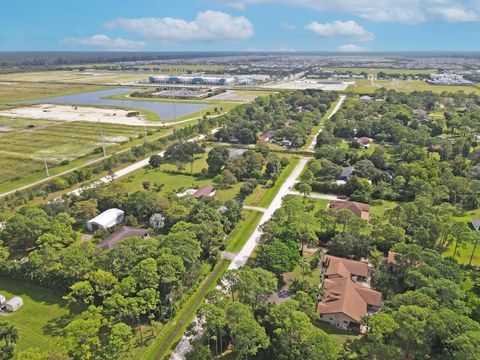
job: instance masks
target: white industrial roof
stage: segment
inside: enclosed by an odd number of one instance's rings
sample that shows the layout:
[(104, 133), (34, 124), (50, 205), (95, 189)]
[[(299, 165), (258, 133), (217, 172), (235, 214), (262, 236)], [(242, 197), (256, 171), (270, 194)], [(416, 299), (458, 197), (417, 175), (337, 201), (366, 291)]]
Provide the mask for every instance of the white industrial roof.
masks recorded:
[(103, 212), (94, 218), (88, 221), (88, 223), (95, 223), (103, 226), (106, 227), (116, 224), (117, 218), (125, 213), (124, 212), (124, 211), (117, 208), (112, 208)]

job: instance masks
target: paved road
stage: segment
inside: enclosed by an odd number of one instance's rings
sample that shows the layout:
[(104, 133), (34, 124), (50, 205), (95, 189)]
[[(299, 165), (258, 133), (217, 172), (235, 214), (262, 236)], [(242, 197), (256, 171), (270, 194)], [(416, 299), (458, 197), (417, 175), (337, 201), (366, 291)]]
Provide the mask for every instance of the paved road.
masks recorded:
[[(340, 200), (341, 202), (341, 199), (338, 199), (336, 196), (324, 194), (315, 193), (311, 193), (307, 195), (307, 197), (312, 198), (328, 200)], [(297, 191), (290, 191), (289, 194), (293, 195), (302, 196), (302, 197), (305, 196), (301, 193)]]
[[(272, 201), (268, 208), (264, 209), (262, 218), (253, 233), (247, 241), (240, 252), (234, 257), (228, 269), (237, 269), (245, 265), (256, 246), (259, 243), (261, 235), (261, 226), (270, 219), (275, 211), (281, 207), (284, 196), (296, 193), (291, 190), (297, 181), (297, 179), (302, 172), (309, 160), (309, 157), (302, 157), (293, 171), (285, 181)], [(184, 335), (170, 356), (170, 360), (184, 360), (186, 356), (192, 349), (191, 342), (195, 337)], [(327, 119), (330, 119), (338, 110), (345, 99), (345, 95), (342, 95), (334, 109)], [(204, 331), (195, 318), (193, 322), (196, 329), (196, 336), (201, 336)], [(316, 144), (317, 134), (307, 148), (313, 150)], [(319, 132), (323, 130), (323, 128)]]
[[(74, 190), (70, 192), (66, 193), (66, 195), (77, 195), (81, 194), (85, 190), (99, 186), (101, 184), (108, 183), (116, 179), (124, 176), (128, 174), (144, 167), (148, 165), (150, 157), (149, 157), (126, 167), (110, 175), (104, 177), (88, 185)], [(205, 139), (205, 135), (200, 135), (188, 140), (189, 141), (197, 141)], [(211, 130), (212, 135), (213, 134), (218, 131), (218, 128)], [(164, 151), (157, 154), (163, 157)]]
[[(341, 95), (337, 103), (332, 112), (327, 118), (328, 121), (339, 109), (343, 103), (345, 101), (346, 97), (345, 95)], [(312, 151), (313, 152), (317, 143), (317, 137), (323, 130), (323, 126), (314, 137), (313, 141), (311, 143), (307, 148), (308, 151)]]

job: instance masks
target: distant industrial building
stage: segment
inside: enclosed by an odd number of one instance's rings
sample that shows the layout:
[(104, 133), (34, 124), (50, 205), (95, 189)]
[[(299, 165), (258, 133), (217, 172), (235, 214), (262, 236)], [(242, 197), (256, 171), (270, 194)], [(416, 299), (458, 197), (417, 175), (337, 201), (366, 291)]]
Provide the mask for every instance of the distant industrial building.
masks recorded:
[(235, 82), (235, 78), (219, 77), (205, 77), (203, 76), (199, 77), (177, 76), (158, 76), (149, 76), (149, 82), (155, 84), (177, 84), (200, 85), (229, 85)]
[(462, 75), (446, 73), (441, 73), (443, 74), (430, 74), (428, 79), (427, 82), (434, 85), (459, 85), (468, 86), (473, 84), (471, 81), (464, 79)]

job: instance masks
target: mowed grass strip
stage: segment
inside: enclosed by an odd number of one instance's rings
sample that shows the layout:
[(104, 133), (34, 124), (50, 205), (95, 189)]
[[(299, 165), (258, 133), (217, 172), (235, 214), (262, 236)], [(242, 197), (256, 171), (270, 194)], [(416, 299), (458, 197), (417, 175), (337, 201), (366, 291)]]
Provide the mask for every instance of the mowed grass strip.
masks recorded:
[(244, 210), (244, 217), (241, 223), (230, 233), (228, 237), (226, 250), (230, 252), (236, 253), (240, 251), (247, 240), (250, 238), (261, 219), (263, 215), (263, 213), (256, 211)]
[(372, 93), (381, 88), (391, 89), (408, 93), (415, 91), (432, 91), (436, 93), (448, 92), (452, 93), (462, 91), (466, 93), (471, 93), (480, 94), (480, 90), (478, 87), (470, 86), (453, 86), (431, 85), (425, 81), (415, 80), (376, 80), (372, 81), (368, 80), (355, 80), (355, 85), (350, 86), (347, 90), (349, 92), (362, 94), (367, 93)]
[(174, 317), (162, 330), (153, 344), (140, 359), (153, 359), (157, 360), (166, 359), (175, 346), (182, 337), (188, 327), (193, 320), (199, 308), (200, 308), (209, 292), (214, 289), (221, 277), (228, 268), (230, 261), (223, 260), (216, 265), (211, 273), (206, 277), (192, 296), (183, 304), (181, 308)]
[(0, 278), (0, 294), (9, 299), (15, 296), (21, 296), (24, 302), (24, 306), (15, 312), (7, 315), (0, 315), (0, 321), (5, 321), (15, 326), (19, 333), (19, 340), (17, 344), (16, 352), (22, 351), (31, 347), (37, 348), (41, 350), (49, 350), (58, 349), (62, 346), (58, 336), (63, 328), (73, 319), (74, 315), (71, 315), (63, 299), (47, 290), (35, 286), (12, 280)]

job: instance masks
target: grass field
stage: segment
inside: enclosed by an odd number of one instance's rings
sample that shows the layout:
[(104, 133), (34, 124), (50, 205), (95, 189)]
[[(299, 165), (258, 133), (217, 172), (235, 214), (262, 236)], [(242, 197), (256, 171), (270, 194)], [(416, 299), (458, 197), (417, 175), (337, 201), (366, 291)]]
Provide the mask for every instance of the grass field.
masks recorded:
[(342, 72), (350, 72), (354, 74), (359, 74), (363, 72), (374, 75), (378, 74), (380, 72), (387, 74), (404, 74), (408, 75), (423, 74), (429, 74), (438, 72), (434, 69), (423, 69), (419, 70), (415, 69), (405, 69), (383, 68), (354, 68), (334, 67), (330, 67), (323, 70)]
[(58, 82), (85, 84), (117, 84), (123, 82), (134, 82), (147, 81), (148, 77), (155, 74), (152, 72), (139, 72), (129, 73), (131, 72), (99, 71), (95, 70), (82, 72), (71, 70), (59, 70), (55, 71), (24, 72), (16, 73), (0, 74), (0, 81), (42, 82)]
[(352, 332), (341, 330), (330, 324), (319, 320), (315, 321), (315, 326), (326, 332), (332, 339), (337, 345), (340, 350), (344, 342), (351, 339), (355, 339), (359, 337), (359, 335)]
[(0, 315), (0, 321), (5, 321), (12, 324), (18, 329), (19, 335), (19, 340), (17, 344), (16, 351), (22, 351), (28, 348), (33, 347), (43, 350), (57, 349), (61, 347), (60, 339), (56, 336), (59, 332), (72, 318), (63, 300), (59, 297), (46, 290), (21, 282), (0, 278), (0, 294), (4, 295), (8, 299), (14, 296), (19, 296), (23, 298), (24, 302), (24, 306), (14, 313), (6, 315)]
[(111, 87), (107, 87), (76, 84), (71, 85), (61, 84), (36, 83), (8, 82), (0, 82), (0, 104), (5, 103), (10, 103), (18, 101), (67, 95), (85, 92), (97, 91), (106, 89)]
[[(51, 167), (63, 160), (73, 160), (91, 153), (95, 149), (101, 146), (100, 130), (96, 123), (82, 122), (42, 121), (33, 120), (0, 118), (0, 126), (10, 131), (0, 132), (0, 166), (2, 170), (0, 174), (0, 184), (40, 171), (44, 168), (44, 157)], [(137, 138), (144, 130), (140, 127), (134, 127), (114, 124), (102, 123), (102, 129), (105, 146), (108, 148)], [(27, 128), (32, 125), (36, 127)]]
[(417, 80), (365, 80), (355, 80), (356, 84), (349, 87), (347, 91), (354, 93), (358, 93), (362, 94), (369, 93), (373, 93), (378, 89), (383, 87), (387, 89), (393, 89), (401, 92), (426, 91), (432, 91), (437, 93), (448, 92), (454, 92), (463, 91), (466, 93), (473, 93), (480, 94), (480, 90), (478, 87), (466, 86), (443, 86), (431, 85), (426, 82)]

